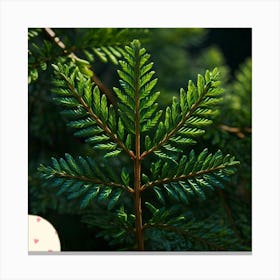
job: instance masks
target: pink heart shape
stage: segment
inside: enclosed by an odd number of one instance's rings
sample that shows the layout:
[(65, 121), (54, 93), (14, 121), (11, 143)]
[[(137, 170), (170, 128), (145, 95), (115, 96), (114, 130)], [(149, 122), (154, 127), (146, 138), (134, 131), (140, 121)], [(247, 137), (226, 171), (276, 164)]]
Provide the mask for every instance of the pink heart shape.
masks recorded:
[(36, 221), (37, 219), (37, 222), (40, 222), (41, 218), (39, 217), (37, 217)]
[(39, 239), (34, 239), (34, 242), (35, 244), (39, 242)]
[(48, 252), (53, 252), (53, 250), (49, 249)]

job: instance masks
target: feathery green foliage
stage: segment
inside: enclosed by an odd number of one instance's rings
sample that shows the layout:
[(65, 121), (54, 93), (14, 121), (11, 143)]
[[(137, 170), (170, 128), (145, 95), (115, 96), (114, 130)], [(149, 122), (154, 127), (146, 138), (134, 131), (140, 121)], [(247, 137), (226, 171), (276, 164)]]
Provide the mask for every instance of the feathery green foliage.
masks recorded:
[(145, 183), (142, 187), (143, 190), (147, 188), (152, 188), (158, 196), (158, 199), (164, 203), (164, 196), (162, 193), (164, 189), (169, 196), (176, 200), (188, 204), (188, 200), (189, 196), (197, 196), (202, 199), (206, 199), (204, 191), (206, 189), (214, 190), (214, 187), (218, 187), (223, 188), (223, 181), (228, 179), (228, 176), (233, 174), (236, 170), (235, 166), (238, 162), (233, 159), (235, 158), (228, 155), (224, 157), (219, 149), (214, 155), (208, 153), (206, 148), (196, 157), (193, 149), (188, 156), (184, 155), (180, 158), (177, 164), (167, 161), (159, 161), (151, 163), (151, 172), (152, 180)]
[[(92, 75), (92, 70), (89, 69), (89, 62), (93, 62), (97, 59), (104, 63), (111, 62), (118, 65), (118, 60), (122, 57), (123, 47), (129, 43), (136, 35), (139, 38), (144, 38), (148, 30), (142, 29), (135, 29), (131, 30), (127, 29), (98, 28), (92, 29), (83, 29), (73, 30), (74, 36), (65, 37), (62, 29), (56, 29), (57, 34), (52, 31), (47, 30), (49, 36), (49, 40), (44, 37), (42, 41), (37, 38), (42, 33), (43, 29), (39, 28), (31, 28), (28, 32), (28, 79), (29, 83), (36, 81), (38, 78), (40, 71), (45, 71), (52, 62), (55, 61), (66, 62), (67, 57), (75, 61), (80, 68), (89, 75)], [(66, 45), (60, 41), (60, 34), (67, 43)], [(52, 44), (52, 40), (61, 43), (59, 44)], [(79, 58), (74, 52), (79, 54)], [(74, 46), (74, 48), (68, 46)]]
[[(163, 111), (158, 109), (157, 99), (160, 93), (155, 89), (158, 78), (154, 78), (153, 63), (149, 61), (150, 57), (138, 40), (134, 40), (121, 51), (123, 57), (117, 62), (120, 68), (118, 71), (120, 88), (114, 87), (114, 91), (118, 99), (116, 106), (109, 104), (106, 95), (101, 93), (88, 74), (80, 69), (74, 61), (64, 64), (58, 63), (53, 65), (54, 73), (53, 87), (54, 101), (63, 109), (62, 114), (67, 120), (67, 124), (73, 131), (75, 136), (80, 137), (95, 150), (102, 152), (105, 158), (117, 157), (122, 153), (130, 159), (134, 168), (128, 171), (124, 166), (118, 173), (111, 169), (109, 160), (105, 166), (90, 156), (75, 158), (68, 154), (63, 158), (53, 160), (50, 166), (40, 165), (39, 170), (47, 188), (52, 187), (57, 190), (57, 195), (65, 195), (70, 199), (80, 198), (80, 208), (86, 208), (99, 203), (109, 208), (108, 223), (100, 224), (100, 220), (94, 218), (90, 219), (93, 224), (101, 226), (103, 230), (100, 234), (106, 239), (114, 238), (114, 244), (121, 244), (123, 248), (144, 250), (144, 240), (148, 245), (155, 242), (155, 236), (164, 230), (172, 232), (169, 238), (174, 238), (176, 234), (190, 242), (203, 244), (202, 249), (229, 250), (232, 245), (215, 246), (215, 242), (220, 244), (218, 231), (226, 236), (228, 231), (212, 225), (208, 226), (202, 221), (193, 227), (191, 220), (187, 221), (183, 214), (175, 216), (174, 207), (163, 210), (152, 205), (148, 200), (142, 206), (141, 199), (152, 190), (161, 204), (167, 205), (166, 199), (184, 204), (196, 203), (196, 198), (206, 200), (209, 190), (214, 191), (215, 187), (224, 188), (225, 183), (235, 171), (239, 162), (229, 155), (224, 156), (220, 150), (210, 154), (206, 148), (197, 155), (190, 148), (212, 123), (213, 119), (218, 113), (217, 105), (222, 101), (218, 68), (207, 70), (203, 76), (199, 74), (196, 82), (189, 81), (186, 89), (180, 89), (179, 98), (174, 97), (171, 104)], [(141, 162), (147, 162), (148, 158), (152, 159), (149, 171), (144, 174), (141, 170)], [(144, 211), (147, 206), (153, 217), (145, 222), (146, 216), (142, 212), (141, 207)], [(195, 238), (191, 231), (200, 231), (206, 230), (200, 239)], [(130, 241), (124, 246), (126, 238)], [(189, 245), (185, 248), (193, 248)]]
[(56, 86), (53, 91), (59, 95), (54, 100), (65, 107), (62, 113), (69, 121), (68, 125), (76, 130), (75, 134), (76, 136), (85, 138), (85, 141), (91, 145), (94, 149), (107, 151), (104, 157), (117, 156), (122, 150), (130, 154), (129, 140), (132, 136), (127, 133), (125, 135), (124, 126), (121, 118), (117, 117), (113, 105), (108, 106), (106, 96), (101, 94), (97, 86), (94, 87), (90, 79), (80, 72), (78, 67), (74, 65), (63, 65), (59, 64), (53, 66), (58, 79), (53, 81), (55, 86)]
[(121, 178), (117, 178), (114, 173), (110, 177), (110, 172), (105, 168), (106, 175), (100, 169), (94, 160), (90, 157), (74, 159), (70, 154), (65, 154), (65, 159), (61, 158), (58, 160), (54, 158), (52, 160), (52, 166), (46, 167), (42, 165), (38, 170), (42, 173), (42, 177), (46, 180), (45, 185), (51, 186), (58, 189), (57, 194), (61, 195), (66, 193), (68, 199), (71, 199), (83, 196), (83, 199), (80, 206), (81, 208), (85, 208), (93, 199), (103, 200), (110, 199), (108, 206), (109, 209), (117, 203), (124, 191), (131, 192), (133, 191), (129, 186), (129, 177), (125, 171), (125, 170), (122, 171)]

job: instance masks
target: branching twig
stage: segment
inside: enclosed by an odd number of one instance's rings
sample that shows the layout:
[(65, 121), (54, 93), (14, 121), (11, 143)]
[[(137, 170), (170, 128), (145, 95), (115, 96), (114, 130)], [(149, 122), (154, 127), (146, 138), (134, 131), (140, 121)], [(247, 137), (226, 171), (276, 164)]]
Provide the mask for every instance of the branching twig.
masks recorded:
[[(68, 55), (71, 59), (78, 61), (80, 60), (76, 55), (76, 54), (72, 52), (68, 52), (68, 51), (65, 45), (60, 39), (60, 38), (56, 36), (55, 32), (50, 28), (45, 28), (45, 30), (47, 33), (52, 39), (60, 48), (64, 50), (64, 53)], [(114, 96), (110, 90), (105, 86), (95, 73), (91, 70), (93, 73), (92, 77), (91, 77), (93, 81), (106, 96), (110, 103), (114, 105), (115, 106), (116, 105), (116, 101)]]
[(248, 133), (252, 133), (252, 129), (250, 128), (246, 128), (242, 129), (237, 127), (232, 127), (222, 124), (218, 126), (220, 127), (219, 128), (225, 131), (236, 134), (236, 136), (237, 136), (242, 139), (242, 138), (246, 137), (245, 136), (244, 132)]
[(173, 176), (175, 177), (159, 179), (151, 182), (149, 182), (141, 186), (141, 191), (146, 190), (144, 189), (152, 187), (154, 186), (161, 185), (169, 183), (181, 181), (185, 181), (188, 179), (213, 172), (222, 169), (226, 167), (223, 165), (221, 165), (214, 168), (209, 169), (196, 172), (192, 172), (187, 175)]
[(82, 97), (77, 93), (75, 88), (66, 80), (64, 81), (66, 81), (69, 88), (74, 95), (78, 100), (83, 107), (87, 112), (92, 119), (100, 126), (113, 141), (119, 146), (133, 159), (135, 158), (133, 151), (127, 149), (127, 148), (125, 145), (111, 130), (92, 110), (86, 103)]
[(134, 86), (135, 90), (135, 148), (134, 171), (134, 175), (135, 179), (134, 183), (135, 201), (136, 225), (136, 231), (138, 250), (144, 251), (144, 240), (142, 222), (142, 217), (141, 194), (141, 153), (140, 130), (140, 84), (139, 86), (140, 75), (139, 71), (140, 65), (139, 67), (140, 62), (139, 51), (137, 53), (136, 51), (135, 74)]
[(65, 173), (54, 172), (57, 177), (64, 178), (74, 179), (86, 182), (89, 182), (95, 184), (107, 186), (112, 187), (121, 188), (126, 191), (130, 193), (133, 193), (134, 191), (133, 189), (127, 186), (124, 186), (124, 185), (112, 182), (104, 182), (98, 179), (95, 179), (82, 176), (76, 176)]
[(173, 137), (185, 124), (188, 119), (192, 116), (194, 112), (199, 106), (202, 101), (205, 94), (207, 94), (208, 90), (209, 90), (209, 86), (208, 86), (204, 88), (204, 91), (199, 98), (196, 103), (192, 105), (187, 114), (183, 116), (179, 123), (168, 133), (165, 136), (159, 143), (141, 154), (141, 159), (145, 158), (148, 155), (157, 150), (170, 140), (169, 139)]
[(176, 134), (184, 125), (186, 121), (190, 118), (198, 106), (201, 99), (199, 99), (199, 101), (191, 107), (191, 108), (188, 112), (177, 125), (175, 128), (174, 128), (168, 133), (165, 136), (159, 143), (148, 150), (143, 152), (141, 155), (141, 159), (143, 160), (146, 156), (157, 150), (167, 142), (168, 142), (170, 138)]

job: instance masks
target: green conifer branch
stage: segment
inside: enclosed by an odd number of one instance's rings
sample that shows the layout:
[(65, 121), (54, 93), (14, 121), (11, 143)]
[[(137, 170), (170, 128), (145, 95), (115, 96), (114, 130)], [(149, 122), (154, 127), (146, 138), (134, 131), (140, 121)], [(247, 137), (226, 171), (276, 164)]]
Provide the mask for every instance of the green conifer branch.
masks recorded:
[(69, 52), (66, 47), (66, 45), (62, 42), (60, 38), (57, 37), (54, 31), (50, 28), (44, 28), (47, 33), (52, 39), (63, 51), (66, 55), (68, 55), (71, 59), (75, 61), (78, 66), (90, 76), (92, 80), (107, 97), (110, 102), (115, 106), (116, 102), (115, 98), (112, 93), (102, 82), (99, 78), (94, 72), (91, 68), (88, 62), (77, 57), (77, 55), (73, 52)]
[(133, 193), (134, 191), (133, 189), (128, 186), (123, 185), (118, 183), (112, 182), (105, 182), (98, 179), (85, 177), (86, 176), (80, 176), (76, 175), (68, 174), (64, 172), (53, 172), (53, 176), (60, 178), (76, 180), (81, 181), (86, 183), (90, 183), (100, 185), (112, 187), (116, 188), (120, 188), (126, 191), (126, 192)]
[(105, 167), (101, 170), (97, 163), (90, 157), (83, 158), (83, 157), (74, 158), (69, 154), (65, 154), (65, 158), (56, 159), (52, 157), (52, 165), (46, 166), (41, 164), (38, 169), (40, 173), (41, 178), (44, 178), (46, 187), (52, 187), (58, 189), (57, 194), (59, 195), (67, 193), (67, 199), (79, 198), (77, 197), (84, 196), (80, 207), (83, 208), (87, 206), (89, 202), (96, 198), (99, 201), (106, 200), (108, 203), (108, 208), (109, 210), (115, 206), (124, 192), (131, 194), (135, 192), (130, 186), (130, 179), (128, 173), (123, 169), (120, 177), (116, 176), (111, 170)]
[(176, 127), (175, 127), (167, 134), (165, 136), (158, 144), (149, 149), (150, 150), (145, 151), (141, 154), (141, 158), (142, 160), (147, 156), (155, 151), (160, 149), (164, 144), (168, 142), (170, 138), (176, 134), (184, 125), (187, 120), (192, 116), (192, 114), (199, 105), (201, 98), (197, 103), (192, 106), (192, 107), (179, 123), (178, 123)]
[[(66, 192), (70, 193), (69, 198), (84, 196), (81, 208), (88, 206), (91, 201), (96, 198), (100, 201), (107, 200), (109, 210), (120, 201), (124, 202), (120, 198), (124, 190), (130, 194), (134, 204), (134, 214), (128, 214), (122, 205), (116, 213), (123, 223), (122, 228), (135, 227), (135, 239), (137, 246), (137, 250), (144, 250), (144, 229), (153, 228), (165, 229), (190, 238), (216, 250), (225, 249), (203, 237), (198, 237), (188, 230), (188, 222), (185, 228), (180, 227), (180, 223), (185, 219), (182, 215), (170, 219), (170, 223), (166, 220), (173, 210), (161, 211), (150, 205), (153, 216), (151, 220), (143, 225), (142, 202), (142, 192), (148, 189), (153, 190), (160, 202), (165, 203), (163, 191), (167, 191), (169, 196), (187, 204), (189, 195), (194, 194), (205, 200), (204, 188), (208, 188), (212, 190), (214, 186), (224, 188), (223, 181), (235, 172), (235, 167), (239, 162), (229, 155), (223, 156), (219, 149), (213, 156), (206, 148), (196, 157), (193, 150), (187, 155), (178, 156), (183, 150), (179, 149), (174, 145), (195, 143), (192, 138), (200, 136), (204, 132), (203, 128), (211, 123), (210, 118), (215, 116), (217, 112), (211, 108), (220, 102), (220, 95), (223, 89), (219, 88), (218, 70), (206, 71), (205, 78), (198, 74), (197, 86), (190, 80), (187, 93), (181, 88), (179, 103), (175, 97), (171, 107), (166, 109), (164, 121), (159, 121), (163, 112), (157, 110), (158, 105), (156, 101), (159, 96), (159, 92), (152, 92), (158, 80), (152, 78), (155, 72), (151, 70), (153, 63), (148, 63), (149, 56), (138, 40), (134, 40), (130, 45), (125, 47), (123, 54), (124, 60), (118, 61), (121, 68), (119, 72), (121, 89), (113, 88), (119, 100), (118, 105), (118, 110), (114, 110), (112, 105), (108, 106), (105, 95), (100, 96), (99, 87), (94, 88), (89, 75), (74, 65), (54, 65), (55, 73), (57, 78), (54, 82), (58, 96), (55, 100), (66, 107), (64, 114), (73, 120), (68, 124), (79, 131), (74, 134), (80, 137), (86, 137), (86, 141), (98, 149), (106, 152), (105, 156), (116, 156), (123, 150), (133, 161), (134, 178), (130, 179), (130, 172), (123, 166), (119, 179), (114, 171), (101, 171), (98, 163), (94, 162), (92, 158), (74, 160), (70, 155), (66, 154), (66, 159), (53, 160), (53, 167), (40, 166), (39, 170), (43, 178), (54, 187), (59, 187), (59, 194)], [(150, 178), (142, 172), (142, 161), (153, 152), (158, 156), (168, 160), (160, 159), (150, 165)], [(122, 239), (125, 235), (125, 229), (118, 232), (114, 231), (114, 237)], [(141, 152), (141, 139), (145, 141), (145, 151)], [(155, 128), (153, 139), (149, 138)], [(160, 150), (165, 148), (166, 154)]]
[[(187, 122), (196, 114), (200, 117), (201, 113), (198, 113), (196, 110), (202, 106), (208, 94), (210, 98), (218, 96), (222, 92), (218, 90), (216, 94), (215, 91), (220, 83), (217, 79), (219, 74), (216, 68), (212, 72), (206, 71), (205, 81), (201, 75), (198, 75), (197, 88), (194, 85), (190, 80), (187, 95), (182, 88), (180, 95), (180, 102), (181, 112), (175, 109), (168, 114), (166, 114), (166, 118), (165, 123), (161, 128), (167, 130), (167, 126), (169, 126), (171, 121), (173, 123), (174, 127), (168, 132), (164, 135), (162, 139), (153, 146), (141, 154), (142, 161), (146, 156), (158, 150), (166, 144), (179, 132), (183, 129)], [(215, 117), (216, 111), (208, 111), (205, 116), (201, 115), (204, 117), (206, 116), (206, 121), (211, 115)], [(183, 138), (183, 139), (179, 136), (178, 140), (187, 144), (189, 139)], [(178, 107), (176, 103), (176, 99), (174, 99), (172, 105), (174, 108)], [(188, 133), (193, 137), (196, 137), (192, 133)], [(200, 131), (204, 134), (204, 129)], [(172, 116), (172, 121), (169, 120)], [(169, 117), (167, 122), (167, 115)], [(187, 110), (182, 107), (188, 108)], [(176, 124), (176, 119), (178, 120)], [(194, 102), (192, 101), (197, 100)], [(170, 114), (173, 116), (168, 115)], [(194, 124), (195, 127), (195, 121)]]
[(141, 190), (142, 192), (148, 188), (152, 188), (161, 203), (165, 203), (164, 198), (163, 191), (167, 192), (169, 196), (178, 201), (188, 204), (189, 202), (189, 196), (196, 195), (202, 199), (206, 198), (204, 191), (207, 189), (214, 190), (214, 185), (220, 188), (224, 188), (224, 181), (226, 181), (229, 175), (233, 174), (235, 171), (235, 166), (239, 164), (239, 162), (229, 155), (223, 156), (219, 149), (214, 155), (208, 154), (208, 150), (204, 149), (197, 157), (192, 149), (188, 156), (183, 155), (178, 162), (174, 163), (169, 161), (162, 162), (160, 159), (151, 165), (151, 172), (152, 178), (147, 177), (145, 184), (142, 185)]
[(214, 168), (212, 168), (205, 170), (201, 170), (196, 172), (192, 172), (186, 175), (185, 174), (179, 175), (169, 178), (165, 178), (153, 181), (154, 182), (149, 182), (141, 186), (141, 191), (143, 191), (149, 188), (156, 186), (164, 185), (165, 184), (169, 184), (173, 182), (187, 181), (188, 179), (197, 178), (203, 175), (208, 174), (214, 173), (216, 171), (222, 170), (228, 167), (225, 165), (221, 165)]
[(182, 235), (188, 238), (193, 239), (209, 247), (213, 250), (225, 251), (226, 250), (225, 248), (214, 243), (204, 238), (197, 236), (189, 231), (187, 230), (176, 226), (176, 227), (171, 225), (158, 223), (145, 223), (143, 227), (144, 230), (151, 228), (154, 228), (161, 229), (174, 232), (180, 235)]
[(134, 47), (135, 61), (135, 66), (134, 70), (135, 74), (134, 80), (135, 98), (135, 150), (134, 169), (135, 185), (134, 183), (135, 201), (136, 223), (136, 231), (138, 247), (139, 250), (144, 250), (144, 239), (142, 227), (142, 217), (141, 194), (141, 161), (140, 157), (141, 153), (140, 130), (140, 87), (139, 82), (140, 76), (139, 71), (140, 65), (140, 57), (139, 53), (140, 43), (134, 42), (133, 47)]
[(135, 158), (133, 151), (129, 150), (126, 146), (118, 137), (108, 126), (105, 122), (103, 122), (99, 116), (93, 112), (92, 108), (88, 105), (84, 99), (77, 91), (74, 86), (70, 83), (68, 79), (64, 74), (60, 74), (60, 75), (64, 80), (66, 83), (68, 88), (74, 96), (79, 102), (88, 114), (98, 125), (110, 138), (132, 158)]

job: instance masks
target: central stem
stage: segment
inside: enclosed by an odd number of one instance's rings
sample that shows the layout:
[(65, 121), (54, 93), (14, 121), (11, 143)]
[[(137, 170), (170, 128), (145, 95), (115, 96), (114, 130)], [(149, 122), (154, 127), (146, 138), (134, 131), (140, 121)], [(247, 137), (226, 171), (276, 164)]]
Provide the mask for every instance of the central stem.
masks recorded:
[(141, 161), (137, 157), (134, 163), (135, 185), (135, 193), (134, 191), (135, 198), (135, 202), (136, 222), (136, 232), (137, 244), (138, 250), (144, 250), (144, 242), (143, 233), (142, 218), (141, 199), (141, 189), (140, 191), (141, 184), (141, 180), (140, 182), (141, 176)]
[(138, 250), (144, 250), (144, 242), (143, 231), (142, 220), (141, 197), (141, 154), (140, 131), (140, 103), (139, 80), (139, 49), (137, 48), (135, 52), (135, 79), (134, 83), (135, 93), (135, 148), (134, 171), (134, 176), (135, 180), (134, 185), (135, 202), (136, 224), (136, 234), (137, 244)]

